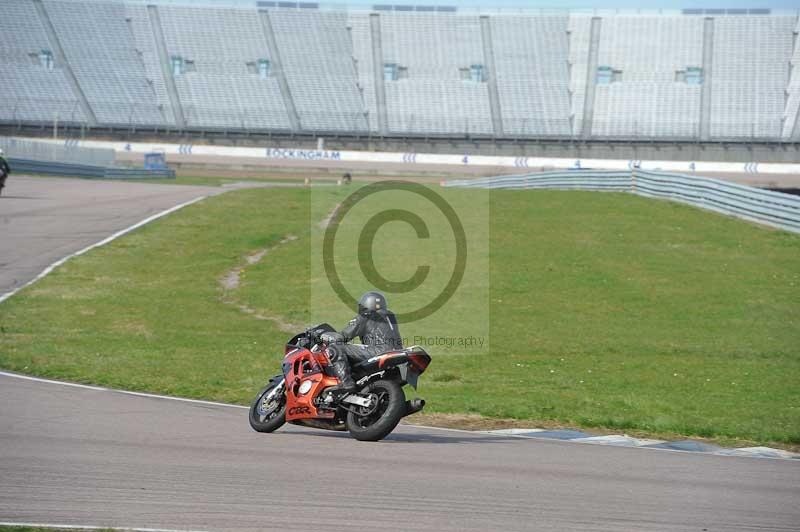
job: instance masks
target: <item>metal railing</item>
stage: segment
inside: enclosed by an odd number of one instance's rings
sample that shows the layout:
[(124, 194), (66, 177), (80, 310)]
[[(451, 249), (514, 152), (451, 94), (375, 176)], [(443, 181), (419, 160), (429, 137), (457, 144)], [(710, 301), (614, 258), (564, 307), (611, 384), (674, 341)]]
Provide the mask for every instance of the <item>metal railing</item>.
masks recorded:
[(0, 146), (4, 151), (13, 173), (24, 173), (46, 175), (117, 179), (170, 178), (175, 178), (175, 171), (170, 169), (158, 170), (146, 170), (142, 168), (126, 168), (115, 165), (115, 150), (108, 148), (90, 148), (79, 146), (75, 139), (66, 139), (63, 143), (56, 143), (6, 137), (0, 137)]
[(67, 138), (60, 144), (8, 137), (0, 137), (0, 147), (6, 153), (7, 157), (44, 162), (65, 163), (98, 166), (113, 166), (115, 161), (115, 153), (113, 149), (97, 148), (87, 148), (78, 146), (76, 142), (72, 142)]
[(111, 179), (154, 179), (175, 178), (175, 171), (171, 169), (157, 170), (147, 170), (143, 168), (129, 168), (109, 167), (70, 163), (63, 163), (48, 161), (39, 161), (10, 157), (8, 161), (13, 174), (30, 174), (54, 176)]
[(500, 189), (548, 189), (609, 191), (626, 192), (648, 197), (666, 199), (683, 203), (756, 222), (800, 234), (800, 197), (709, 178), (671, 173), (634, 169), (628, 172), (611, 171), (577, 170), (444, 181), (443, 186), (456, 187)]
[[(93, 99), (89, 102), (97, 116), (98, 124), (92, 128), (83, 117), (78, 102), (36, 98), (8, 97), (0, 100), (0, 124), (10, 126), (38, 125), (43, 129), (51, 129), (55, 135), (66, 128), (82, 127), (86, 130), (111, 128), (124, 131), (157, 130), (293, 133), (285, 116), (278, 116), (263, 108), (234, 100), (218, 101), (215, 106), (186, 102), (180, 107), (187, 123), (182, 127), (176, 125), (171, 106), (152, 103), (126, 103)], [(699, 121), (690, 122), (659, 116), (658, 121), (626, 117), (614, 118), (593, 117), (591, 134), (585, 136), (581, 119), (572, 121), (566, 116), (559, 118), (538, 118), (503, 115), (502, 132), (495, 132), (491, 123), (475, 119), (467, 110), (461, 116), (453, 116), (444, 111), (408, 113), (402, 111), (403, 107), (389, 106), (386, 135), (425, 138), (477, 138), (569, 140), (574, 142), (593, 140), (620, 141), (640, 140), (649, 141), (690, 142), (701, 140)], [(367, 109), (329, 110), (322, 103), (305, 108), (299, 107), (300, 123), (294, 134), (306, 133), (324, 135), (379, 135), (378, 117)], [(710, 141), (739, 143), (758, 142), (796, 143), (779, 116), (765, 116), (746, 123), (712, 117)], [(41, 109), (62, 108), (47, 119), (43, 119)]]

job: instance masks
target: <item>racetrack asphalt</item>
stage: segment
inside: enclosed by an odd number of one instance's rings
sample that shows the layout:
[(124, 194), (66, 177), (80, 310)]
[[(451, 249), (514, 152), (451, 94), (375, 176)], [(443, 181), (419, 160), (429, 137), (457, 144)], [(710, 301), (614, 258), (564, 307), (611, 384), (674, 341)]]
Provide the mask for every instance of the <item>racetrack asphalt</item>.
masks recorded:
[[(402, 425), (387, 440), (377, 443), (356, 442), (349, 435), (288, 426), (269, 436), (251, 431), (243, 408), (166, 400), (0, 376), (0, 522), (52, 523), (95, 526), (207, 530), (422, 530), (685, 531), (800, 530), (800, 461), (759, 459), (527, 439)], [(0, 246), (1, 293), (9, 288), (8, 264), (15, 266), (14, 282), (27, 282), (49, 264), (161, 210), (219, 189), (19, 177), (0, 199), (0, 219), (4, 220)]]
[(60, 178), (50, 178), (10, 175), (0, 198), (0, 295), (19, 287), (33, 278), (52, 263), (161, 211), (195, 198), (224, 191), (217, 187), (206, 187)]
[(246, 409), (127, 395), (111, 391), (77, 388), (0, 376), (0, 521), (200, 530), (347, 530), (493, 531), (540, 530), (577, 531), (796, 531), (800, 522), (800, 464), (793, 461), (731, 457), (527, 439), (402, 425), (380, 443), (360, 443), (345, 434), (288, 426), (272, 434), (258, 434), (249, 428)]

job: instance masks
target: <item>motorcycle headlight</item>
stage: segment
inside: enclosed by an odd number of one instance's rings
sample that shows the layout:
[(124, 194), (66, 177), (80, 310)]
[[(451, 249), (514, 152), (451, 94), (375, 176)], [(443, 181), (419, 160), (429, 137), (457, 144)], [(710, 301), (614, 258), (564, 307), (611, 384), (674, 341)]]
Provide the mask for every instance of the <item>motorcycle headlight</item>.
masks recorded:
[(311, 389), (313, 385), (312, 381), (306, 381), (302, 382), (298, 390), (300, 394), (304, 394), (308, 393)]

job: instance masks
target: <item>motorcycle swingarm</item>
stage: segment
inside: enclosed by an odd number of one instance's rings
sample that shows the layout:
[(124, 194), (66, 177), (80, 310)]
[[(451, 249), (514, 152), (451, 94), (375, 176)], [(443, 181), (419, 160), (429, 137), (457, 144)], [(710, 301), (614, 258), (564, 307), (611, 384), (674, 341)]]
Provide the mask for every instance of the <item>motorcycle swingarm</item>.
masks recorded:
[(341, 403), (347, 403), (355, 405), (369, 408), (372, 404), (371, 400), (360, 396), (355, 394), (350, 394), (341, 399)]

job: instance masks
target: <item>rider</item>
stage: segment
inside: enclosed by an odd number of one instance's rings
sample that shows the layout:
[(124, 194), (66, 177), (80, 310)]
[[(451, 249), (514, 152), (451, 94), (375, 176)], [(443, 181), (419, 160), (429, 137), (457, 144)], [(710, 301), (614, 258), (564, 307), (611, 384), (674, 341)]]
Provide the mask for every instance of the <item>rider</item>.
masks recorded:
[[(340, 333), (342, 338), (328, 346), (328, 354), (334, 370), (341, 383), (331, 390), (349, 392), (354, 390), (356, 386), (352, 378), (350, 364), (358, 362), (390, 351), (402, 349), (403, 347), (395, 315), (387, 307), (386, 297), (379, 292), (367, 292), (361, 298), (358, 305), (358, 313)], [(349, 345), (345, 344), (358, 336), (363, 345)]]
[(4, 153), (2, 149), (0, 149), (0, 193), (5, 185), (6, 180), (9, 174), (11, 173), (10, 168), (4, 156)]

